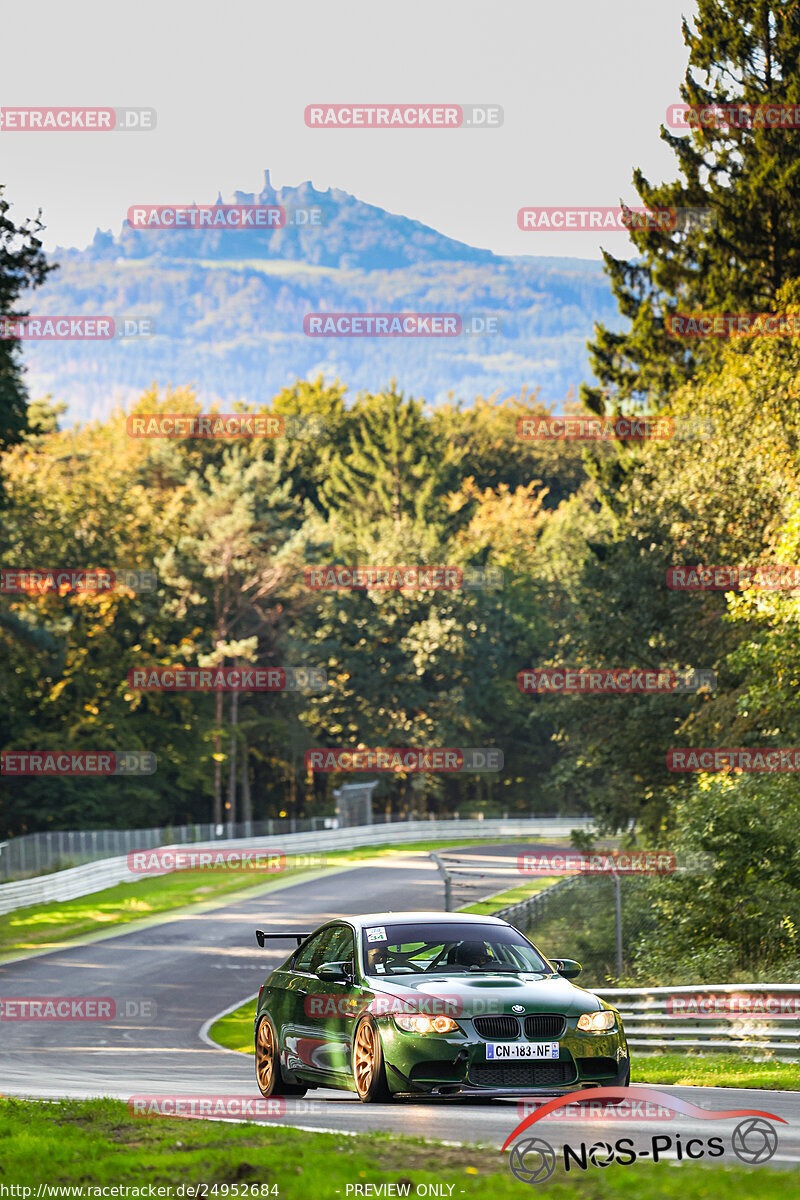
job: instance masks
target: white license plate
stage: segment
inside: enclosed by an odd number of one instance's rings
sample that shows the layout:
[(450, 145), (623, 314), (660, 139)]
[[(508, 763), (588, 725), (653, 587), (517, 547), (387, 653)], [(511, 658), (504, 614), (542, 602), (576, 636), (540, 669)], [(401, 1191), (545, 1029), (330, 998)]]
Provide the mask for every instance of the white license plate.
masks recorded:
[(531, 1043), (511, 1042), (509, 1043), (486, 1043), (486, 1060), (509, 1059), (559, 1059), (559, 1042), (553, 1042)]

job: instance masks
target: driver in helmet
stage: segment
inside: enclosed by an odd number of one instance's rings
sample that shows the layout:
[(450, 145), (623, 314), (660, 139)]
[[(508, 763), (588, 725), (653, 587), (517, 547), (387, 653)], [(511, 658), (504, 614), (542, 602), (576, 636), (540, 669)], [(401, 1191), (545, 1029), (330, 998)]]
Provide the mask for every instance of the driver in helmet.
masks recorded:
[(458, 948), (456, 955), (456, 961), (460, 964), (469, 967), (475, 966), (482, 967), (490, 962), (490, 956), (487, 950), (485, 943), (481, 941), (463, 941)]
[(388, 953), (385, 945), (378, 945), (369, 948), (367, 952), (367, 972), (370, 974), (381, 974), (385, 973), (388, 963)]

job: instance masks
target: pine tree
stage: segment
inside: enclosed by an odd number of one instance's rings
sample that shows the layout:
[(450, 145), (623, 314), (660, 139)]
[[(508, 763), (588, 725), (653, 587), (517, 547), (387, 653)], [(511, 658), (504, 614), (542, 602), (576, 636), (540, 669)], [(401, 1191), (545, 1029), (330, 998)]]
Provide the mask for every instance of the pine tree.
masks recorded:
[(352, 411), (347, 450), (333, 449), (328, 467), (329, 477), (320, 491), (329, 510), (342, 509), (352, 511), (365, 526), (387, 516), (397, 528), (407, 519), (424, 522), (440, 510), (443, 494), (458, 482), (452, 468), (459, 455), (450, 445), (442, 445), (425, 414), (421, 403), (398, 392), (393, 382), (387, 392), (359, 397)]
[[(758, 114), (750, 121), (740, 118), (693, 121), (688, 136), (661, 127), (660, 135), (676, 155), (683, 180), (654, 187), (637, 168), (632, 182), (647, 209), (707, 209), (706, 221), (668, 234), (657, 229), (631, 228), (631, 237), (641, 256), (629, 263), (604, 252), (606, 269), (622, 315), (631, 320), (629, 332), (617, 333), (598, 325), (589, 348), (592, 367), (602, 387), (583, 386), (580, 398), (598, 414), (631, 402), (659, 407), (673, 387), (691, 376), (698, 361), (717, 353), (712, 339), (687, 341), (667, 333), (665, 318), (675, 312), (775, 312), (781, 287), (800, 275), (800, 128), (769, 127)], [(777, 105), (800, 109), (800, 6), (796, 0), (699, 0), (694, 29), (684, 18), (683, 33), (690, 57), (680, 97), (694, 110), (710, 106)]]
[[(47, 263), (40, 240), (35, 235), (44, 228), (39, 218), (16, 225), (8, 215), (11, 206), (3, 197), (4, 188), (0, 184), (0, 323), (6, 318), (18, 318), (29, 314), (17, 307), (20, 297), (27, 289), (41, 285), (55, 266)], [(0, 451), (22, 440), (26, 428), (26, 391), (23, 383), (20, 359), (20, 341), (0, 329)]]

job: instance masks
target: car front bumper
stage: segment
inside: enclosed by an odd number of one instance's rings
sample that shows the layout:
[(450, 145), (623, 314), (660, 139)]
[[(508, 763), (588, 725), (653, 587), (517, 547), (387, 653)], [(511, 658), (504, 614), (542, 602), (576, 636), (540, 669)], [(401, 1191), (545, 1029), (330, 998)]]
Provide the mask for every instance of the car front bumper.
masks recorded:
[(390, 1018), (379, 1022), (388, 1084), (393, 1093), (400, 1095), (481, 1095), (486, 1096), (557, 1095), (583, 1087), (619, 1086), (626, 1081), (630, 1063), (624, 1032), (619, 1028), (607, 1034), (583, 1033), (574, 1028), (574, 1019), (559, 1040), (558, 1059), (511, 1059), (490, 1062), (486, 1056), (487, 1040), (479, 1037), (463, 1022), (461, 1032), (445, 1035), (404, 1033)]

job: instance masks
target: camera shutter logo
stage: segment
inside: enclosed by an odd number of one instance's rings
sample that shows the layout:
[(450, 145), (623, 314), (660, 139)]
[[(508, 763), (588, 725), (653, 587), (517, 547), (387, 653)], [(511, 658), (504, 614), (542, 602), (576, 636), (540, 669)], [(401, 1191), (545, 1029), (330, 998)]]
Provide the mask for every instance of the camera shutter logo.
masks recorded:
[(606, 1167), (614, 1160), (614, 1149), (609, 1143), (602, 1141), (598, 1141), (591, 1146), (588, 1157), (593, 1166), (598, 1167)]
[(749, 1164), (759, 1164), (769, 1161), (775, 1154), (777, 1147), (777, 1132), (769, 1122), (759, 1117), (752, 1117), (739, 1123), (733, 1131), (731, 1143), (735, 1155), (742, 1161)]
[(518, 1143), (513, 1146), (510, 1154), (509, 1163), (510, 1170), (519, 1181), (529, 1184), (534, 1184), (546, 1181), (552, 1174), (555, 1168), (556, 1156), (553, 1147), (543, 1139), (531, 1138)]

